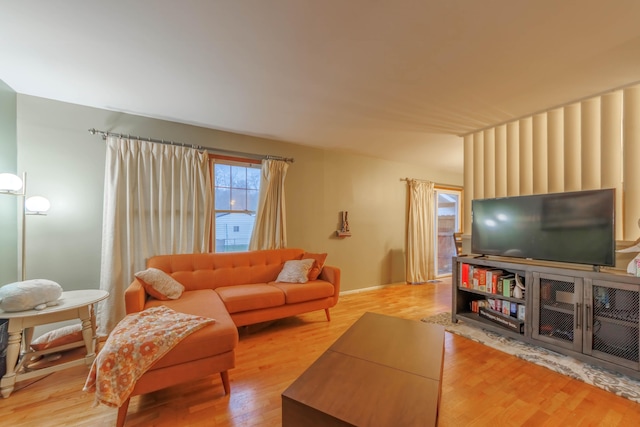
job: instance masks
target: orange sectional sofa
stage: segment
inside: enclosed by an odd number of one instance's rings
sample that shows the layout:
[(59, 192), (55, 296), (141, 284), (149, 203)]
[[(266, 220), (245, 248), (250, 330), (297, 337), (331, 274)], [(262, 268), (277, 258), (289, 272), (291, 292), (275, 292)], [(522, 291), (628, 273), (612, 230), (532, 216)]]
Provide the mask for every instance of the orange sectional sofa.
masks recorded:
[[(297, 283), (275, 283), (276, 279), (286, 261), (302, 259), (306, 251), (299, 249), (278, 249), (232, 253), (181, 254), (154, 256), (148, 260), (147, 267), (161, 270), (173, 277), (185, 287), (185, 293), (181, 299), (193, 291), (208, 291), (203, 293), (208, 299), (215, 300), (220, 299), (237, 327), (291, 316), (317, 310), (324, 310), (328, 321), (330, 320), (329, 309), (337, 303), (340, 289), (340, 269), (327, 265), (323, 266), (318, 279), (303, 284)], [(138, 312), (159, 302), (148, 296), (139, 280), (135, 279), (125, 292), (126, 313)], [(173, 308), (174, 301), (162, 301), (163, 304)]]
[[(155, 256), (147, 260), (147, 267), (162, 270), (186, 288), (179, 299), (162, 301), (149, 296), (139, 279), (135, 279), (125, 291), (126, 314), (138, 312), (150, 307), (162, 305), (184, 313), (214, 318), (216, 322), (197, 331), (186, 338), (154, 364), (138, 381), (131, 396), (147, 393), (183, 382), (195, 380), (216, 373), (220, 373), (225, 393), (230, 393), (228, 370), (235, 367), (235, 350), (238, 340), (238, 327), (282, 318), (317, 310), (325, 310), (326, 320), (330, 320), (329, 309), (337, 304), (340, 288), (340, 270), (335, 267), (324, 265), (317, 279), (306, 283), (281, 283), (275, 281), (287, 260), (301, 260), (306, 253), (300, 249), (278, 249), (232, 253), (180, 254)], [(119, 408), (117, 426), (124, 425), (129, 400)]]

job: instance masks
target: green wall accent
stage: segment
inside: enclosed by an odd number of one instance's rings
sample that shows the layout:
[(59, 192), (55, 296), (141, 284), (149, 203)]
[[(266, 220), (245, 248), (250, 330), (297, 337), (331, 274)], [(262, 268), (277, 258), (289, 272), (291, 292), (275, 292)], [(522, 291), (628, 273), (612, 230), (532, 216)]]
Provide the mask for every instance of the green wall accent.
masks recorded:
[[(18, 212), (17, 208), (20, 198), (6, 195), (0, 195), (0, 252), (0, 285), (13, 282), (18, 280)], [(17, 94), (0, 79), (0, 173), (17, 173)]]

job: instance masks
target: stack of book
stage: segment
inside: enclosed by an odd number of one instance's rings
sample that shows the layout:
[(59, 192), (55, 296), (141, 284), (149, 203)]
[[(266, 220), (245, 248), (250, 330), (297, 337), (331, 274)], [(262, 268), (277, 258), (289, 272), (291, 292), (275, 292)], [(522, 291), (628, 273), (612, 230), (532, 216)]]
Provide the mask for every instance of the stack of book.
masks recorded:
[(514, 297), (514, 291), (516, 284), (516, 279), (514, 274), (498, 269), (482, 267), (461, 263), (461, 275), (460, 286), (463, 287), (493, 294), (500, 295), (507, 297)]

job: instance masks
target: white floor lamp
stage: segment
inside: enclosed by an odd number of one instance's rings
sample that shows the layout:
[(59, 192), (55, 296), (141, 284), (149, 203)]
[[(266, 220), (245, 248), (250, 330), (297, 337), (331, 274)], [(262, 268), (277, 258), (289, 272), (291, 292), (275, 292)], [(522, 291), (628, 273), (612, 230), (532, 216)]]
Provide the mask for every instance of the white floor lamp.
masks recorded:
[(21, 178), (15, 174), (7, 173), (0, 173), (0, 194), (6, 194), (20, 197), (22, 199), (21, 212), (21, 281), (26, 280), (26, 262), (25, 258), (26, 252), (26, 215), (45, 215), (50, 207), (50, 202), (45, 198), (41, 196), (26, 197), (26, 171)]

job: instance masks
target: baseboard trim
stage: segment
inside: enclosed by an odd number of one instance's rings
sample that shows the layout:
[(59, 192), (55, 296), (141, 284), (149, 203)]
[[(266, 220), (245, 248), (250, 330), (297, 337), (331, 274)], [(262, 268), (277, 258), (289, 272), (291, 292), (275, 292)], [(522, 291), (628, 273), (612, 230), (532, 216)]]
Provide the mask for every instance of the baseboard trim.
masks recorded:
[(357, 289), (353, 290), (342, 291), (338, 294), (341, 296), (345, 295), (356, 294), (370, 291), (382, 289), (393, 286), (404, 285), (408, 284), (404, 282), (400, 282), (402, 283), (395, 283), (383, 285), (379, 285), (370, 287)]

